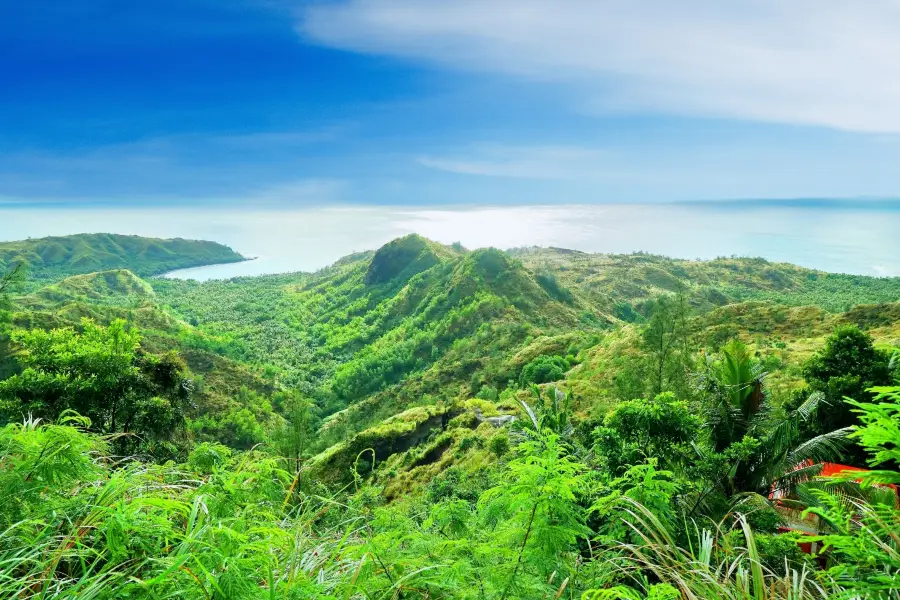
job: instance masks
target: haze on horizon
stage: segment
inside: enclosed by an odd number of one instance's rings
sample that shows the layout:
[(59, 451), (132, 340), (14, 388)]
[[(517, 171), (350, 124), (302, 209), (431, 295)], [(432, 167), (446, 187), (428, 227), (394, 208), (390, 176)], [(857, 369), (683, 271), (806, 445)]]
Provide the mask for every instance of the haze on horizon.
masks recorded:
[(0, 100), (0, 206), (214, 206), (291, 207), (351, 204), (428, 206), (608, 203), (750, 198), (900, 197), (900, 36), (900, 6), (888, 0), (870, 2), (746, 0), (732, 2), (640, 0), (492, 0), (325, 0), (150, 0), (139, 3), (34, 0), (0, 7), (0, 71), (5, 79)]

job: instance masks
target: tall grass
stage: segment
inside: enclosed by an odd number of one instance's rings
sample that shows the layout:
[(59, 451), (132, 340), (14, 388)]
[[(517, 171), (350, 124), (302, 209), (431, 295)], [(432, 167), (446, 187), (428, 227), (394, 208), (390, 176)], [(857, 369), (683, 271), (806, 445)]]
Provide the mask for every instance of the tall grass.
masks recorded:
[(183, 471), (173, 465), (157, 466), (133, 462), (113, 468), (103, 468), (110, 460), (102, 441), (69, 427), (44, 426), (34, 422), (0, 429), (0, 480), (5, 490), (16, 490), (0, 508), (0, 599), (53, 598), (80, 599), (145, 598), (157, 600), (172, 598), (238, 599), (332, 597), (342, 583), (350, 581), (361, 560), (346, 556), (343, 549), (356, 537), (354, 521), (337, 519), (332, 525), (317, 523), (326, 507), (324, 499), (284, 500), (291, 478), (273, 458), (246, 454), (233, 466), (205, 475)]
[[(685, 528), (693, 531), (688, 543), (679, 544), (664, 524), (648, 508), (627, 499), (623, 518), (634, 535), (631, 542), (612, 542), (599, 551), (610, 553), (616, 558), (610, 561), (612, 568), (633, 587), (617, 587), (621, 598), (642, 597), (634, 595), (634, 588), (644, 588), (648, 598), (665, 597), (665, 588), (677, 592), (676, 598), (688, 600), (823, 600), (843, 593), (842, 589), (829, 577), (813, 571), (805, 565), (797, 569), (786, 563), (782, 572), (775, 572), (765, 566), (757, 547), (755, 535), (743, 515), (732, 515), (733, 522), (708, 523), (704, 528), (694, 523)], [(586, 600), (617, 597), (600, 590), (593, 590), (584, 595)], [(737, 528), (742, 534), (737, 541), (731, 533)], [(649, 585), (647, 581), (656, 581), (666, 587)]]
[(826, 570), (799, 561), (772, 565), (745, 517), (735, 514), (718, 523), (665, 518), (630, 497), (621, 495), (607, 517), (625, 525), (619, 535), (591, 540), (575, 490), (583, 490), (580, 466), (549, 437), (506, 466), (507, 481), (483, 494), (477, 506), (456, 498), (427, 504), (378, 505), (378, 492), (367, 486), (348, 498), (323, 497), (283, 468), (282, 460), (253, 450), (203, 467), (112, 462), (104, 440), (70, 427), (29, 422), (0, 430), (0, 599), (133, 600), (345, 600), (358, 599), (501, 600), (540, 598), (654, 600), (822, 600), (829, 598), (900, 600), (900, 512), (892, 505), (873, 506), (859, 501), (851, 503), (822, 491), (817, 513), (829, 529), (819, 539), (830, 548)]

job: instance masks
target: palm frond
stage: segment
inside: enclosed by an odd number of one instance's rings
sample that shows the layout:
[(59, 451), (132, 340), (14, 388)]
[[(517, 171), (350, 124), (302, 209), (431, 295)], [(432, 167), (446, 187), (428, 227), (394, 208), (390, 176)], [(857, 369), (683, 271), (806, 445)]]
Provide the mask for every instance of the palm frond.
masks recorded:
[(536, 431), (540, 430), (540, 422), (535, 412), (528, 403), (523, 400), (519, 400), (519, 402), (529, 419), (534, 430)]
[(796, 410), (796, 412), (802, 419), (807, 420), (814, 416), (822, 404), (829, 405), (825, 394), (820, 391), (816, 391), (811, 393), (810, 393), (806, 400)]
[(815, 462), (827, 462), (839, 460), (842, 455), (847, 436), (854, 430), (851, 426), (817, 436), (800, 444), (788, 453), (787, 459), (790, 463), (797, 464), (805, 460), (811, 460)]

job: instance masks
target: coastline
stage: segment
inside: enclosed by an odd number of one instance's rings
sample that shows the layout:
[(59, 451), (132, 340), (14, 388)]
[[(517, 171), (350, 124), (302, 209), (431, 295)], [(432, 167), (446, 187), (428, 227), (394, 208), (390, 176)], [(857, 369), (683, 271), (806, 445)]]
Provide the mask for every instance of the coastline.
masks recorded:
[(154, 275), (153, 278), (178, 279), (192, 279), (188, 277), (184, 278), (172, 276), (177, 273), (185, 273), (218, 266), (241, 264), (258, 260), (260, 256), (244, 257), (239, 258), (241, 259), (228, 261), (215, 262), (200, 264), (190, 267), (181, 268), (168, 271)]

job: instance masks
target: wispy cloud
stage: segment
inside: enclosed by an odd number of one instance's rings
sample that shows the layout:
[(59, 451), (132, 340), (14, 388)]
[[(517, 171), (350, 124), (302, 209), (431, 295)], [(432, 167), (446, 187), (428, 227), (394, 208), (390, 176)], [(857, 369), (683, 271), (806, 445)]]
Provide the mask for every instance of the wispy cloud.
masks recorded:
[(127, 198), (137, 201), (173, 199), (212, 200), (238, 197), (263, 202), (275, 201), (277, 195), (290, 202), (325, 201), (338, 201), (340, 187), (331, 176), (317, 174), (311, 165), (322, 145), (339, 140), (339, 129), (324, 128), (318, 130), (244, 133), (183, 134), (142, 138), (132, 141), (61, 150), (30, 149), (0, 154), (0, 192), (20, 202), (28, 199), (37, 203), (43, 198), (91, 199), (96, 202)]
[(491, 144), (475, 146), (464, 151), (442, 156), (420, 156), (417, 162), (427, 167), (454, 173), (470, 175), (530, 179), (569, 180), (588, 179), (599, 175), (602, 169), (603, 153), (595, 149), (573, 146), (512, 146)]
[(243, 207), (261, 209), (299, 209), (346, 205), (348, 201), (346, 193), (351, 187), (348, 181), (338, 179), (308, 178), (260, 185), (256, 188), (238, 189), (229, 192), (223, 191), (216, 194), (200, 194), (187, 190), (180, 192), (174, 191), (162, 193), (140, 191), (132, 194), (124, 202), (121, 195), (94, 194), (90, 195), (56, 194), (51, 191), (41, 194), (15, 195), (5, 194), (0, 196), (0, 207), (78, 206), (83, 207), (90, 206), (103, 207), (112, 206), (128, 208), (201, 206), (228, 207)]
[(684, 0), (676, 3), (669, 0), (444, 0), (437, 2), (418, 0), (348, 0), (337, 3), (313, 4), (302, 11), (299, 29), (305, 36), (320, 43), (351, 50), (433, 61), (457, 68), (504, 73), (516, 77), (567, 83), (581, 104), (590, 111), (651, 111), (825, 126), (856, 131), (900, 132), (900, 4), (893, 0), (850, 2), (843, 0)]
[(249, 201), (253, 206), (274, 205), (281, 207), (313, 207), (340, 203), (348, 186), (346, 181), (331, 179), (317, 179), (313, 178), (293, 181), (265, 187), (247, 198), (237, 199), (241, 201)]

